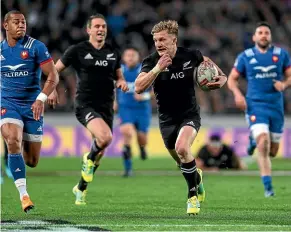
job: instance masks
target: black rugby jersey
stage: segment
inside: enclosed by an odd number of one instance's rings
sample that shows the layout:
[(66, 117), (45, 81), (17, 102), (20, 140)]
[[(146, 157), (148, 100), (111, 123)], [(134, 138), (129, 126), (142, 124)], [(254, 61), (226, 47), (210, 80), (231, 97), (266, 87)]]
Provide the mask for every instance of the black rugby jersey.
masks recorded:
[(222, 169), (229, 168), (236, 168), (238, 167), (234, 166), (235, 162), (234, 161), (235, 156), (233, 150), (229, 147), (225, 145), (223, 145), (222, 149), (218, 155), (214, 156), (213, 156), (207, 148), (207, 146), (206, 145), (202, 147), (198, 153), (198, 157), (203, 161), (205, 166), (208, 167), (217, 167)]
[[(159, 74), (153, 83), (153, 87), (157, 102), (160, 119), (165, 120), (169, 118), (177, 118), (190, 111), (193, 112), (199, 112), (199, 106), (197, 105), (194, 86), (195, 86), (194, 76), (194, 70), (203, 60), (203, 56), (199, 50), (192, 50), (182, 47), (178, 47), (175, 55), (170, 66)], [(158, 53), (154, 52), (143, 60), (141, 72), (148, 72), (155, 67), (160, 57)]]
[(110, 107), (111, 109), (114, 99), (114, 80), (116, 80), (116, 70), (120, 68), (121, 59), (119, 52), (110, 45), (106, 43), (101, 49), (97, 49), (88, 41), (84, 41), (69, 47), (65, 52), (61, 59), (61, 60), (66, 67), (71, 66), (76, 70), (78, 78), (77, 84), (76, 105), (90, 106), (96, 108), (104, 108)]

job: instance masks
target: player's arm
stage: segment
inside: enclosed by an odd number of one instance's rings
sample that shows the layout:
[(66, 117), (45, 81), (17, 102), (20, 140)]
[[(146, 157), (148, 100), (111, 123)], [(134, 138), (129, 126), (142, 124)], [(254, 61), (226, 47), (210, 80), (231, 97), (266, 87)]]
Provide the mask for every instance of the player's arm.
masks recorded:
[[(135, 92), (138, 94), (142, 93), (150, 87), (159, 74), (161, 72), (169, 66), (172, 62), (172, 60), (168, 54), (166, 54), (161, 57), (160, 58), (158, 62), (152, 69), (148, 70), (151, 65), (151, 64), (146, 63), (148, 62), (147, 59), (143, 62), (143, 65), (141, 73), (138, 76), (135, 81)], [(142, 71), (145, 70), (147, 71)]]
[(241, 75), (241, 73), (244, 73), (245, 68), (244, 61), (242, 57), (242, 55), (240, 55), (236, 60), (236, 61), (228, 77), (228, 87), (233, 94), (235, 99), (235, 103), (238, 108), (244, 111), (246, 110), (246, 102), (245, 98), (239, 88), (238, 80)]
[(45, 94), (47, 99), (47, 96), (51, 94), (55, 89), (57, 85), (59, 82), (59, 76), (53, 61), (51, 59), (51, 61), (46, 63), (42, 65), (41, 66), (42, 71), (47, 77), (47, 79), (44, 85), (43, 89), (41, 93)]
[(118, 95), (116, 89), (114, 92), (115, 97), (114, 98), (113, 109), (116, 114), (118, 111)]
[[(73, 64), (75, 59), (76, 59), (76, 47), (73, 45), (68, 48), (60, 59), (56, 62), (55, 66), (58, 73), (60, 73), (72, 64)], [(58, 94), (56, 88), (55, 89), (49, 96), (48, 99), (48, 104), (52, 105), (54, 109), (57, 103), (59, 103)]]
[(209, 83), (207, 84), (208, 88), (213, 90), (216, 89), (223, 87), (227, 81), (227, 77), (223, 72), (209, 57), (203, 56), (203, 60), (205, 61), (209, 61), (209, 62), (213, 63), (213, 65), (217, 68), (218, 72), (218, 76), (214, 77), (215, 82)]
[(247, 166), (243, 162), (235, 153), (232, 149), (230, 149), (231, 155), (232, 166), (234, 169), (243, 170), (247, 169)]
[(63, 63), (60, 58), (55, 65), (57, 72), (59, 73), (66, 69), (67, 68)]
[(281, 92), (285, 90), (287, 88), (291, 86), (291, 64), (290, 57), (287, 51), (283, 50), (283, 67), (285, 79), (284, 81), (273, 80), (274, 82), (274, 87), (277, 91)]
[(283, 82), (284, 86), (284, 91), (287, 87), (288, 89), (291, 85), (291, 66), (290, 66), (285, 70), (284, 74), (286, 78), (285, 82), (284, 80)]
[(59, 81), (59, 76), (54, 65), (54, 63), (46, 47), (43, 43), (39, 42), (35, 46), (35, 53), (36, 61), (39, 65), (42, 71), (47, 77), (47, 79), (45, 83), (41, 93), (37, 96), (36, 101), (32, 104), (31, 108), (33, 113), (33, 116), (35, 120), (39, 120), (44, 110), (44, 102), (46, 102), (49, 95), (53, 92), (57, 85)]
[(116, 71), (116, 87), (121, 89), (123, 92), (127, 92), (129, 89), (127, 85), (126, 81), (123, 75), (122, 69), (120, 68), (119, 67)]

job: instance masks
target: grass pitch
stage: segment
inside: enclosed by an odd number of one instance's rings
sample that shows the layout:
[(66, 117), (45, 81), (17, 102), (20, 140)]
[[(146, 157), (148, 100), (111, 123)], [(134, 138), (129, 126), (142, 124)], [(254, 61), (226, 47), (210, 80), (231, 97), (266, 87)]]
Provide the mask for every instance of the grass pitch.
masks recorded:
[(291, 231), (291, 190), (290, 186), (291, 160), (283, 160), (277, 159), (273, 160), (273, 166), (275, 170), (273, 179), (276, 196), (268, 199), (264, 198), (262, 184), (254, 163), (250, 164), (249, 169), (254, 171), (240, 172), (227, 171), (216, 173), (204, 173), (204, 183), (206, 191), (206, 202), (201, 204), (201, 210), (199, 216), (187, 216), (186, 211), (187, 190), (185, 180), (173, 161), (169, 158), (154, 158), (144, 161), (134, 159), (135, 176), (128, 178), (122, 178), (122, 160), (105, 157), (102, 164), (97, 172), (93, 181), (88, 187), (87, 206), (75, 206), (72, 191), (73, 186), (77, 183), (80, 177), (81, 158), (42, 158), (37, 168), (33, 169), (27, 168), (28, 174), (28, 191), (36, 207), (31, 213), (26, 214), (21, 211), (18, 193), (11, 179), (5, 178), (2, 186), (1, 203), (2, 208), (1, 223), (2, 230), (35, 231), (45, 231), (49, 230), (60, 231), (178, 231), (203, 231), (207, 230), (240, 231)]

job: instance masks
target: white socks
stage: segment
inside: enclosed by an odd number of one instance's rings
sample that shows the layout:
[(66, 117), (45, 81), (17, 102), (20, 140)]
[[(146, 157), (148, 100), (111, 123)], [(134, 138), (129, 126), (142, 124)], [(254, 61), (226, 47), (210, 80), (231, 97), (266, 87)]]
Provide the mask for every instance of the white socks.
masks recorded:
[(15, 182), (15, 184), (19, 192), (20, 196), (20, 200), (22, 200), (23, 196), (25, 195), (29, 196), (28, 195), (26, 187), (26, 178), (19, 178), (21, 179), (17, 179)]

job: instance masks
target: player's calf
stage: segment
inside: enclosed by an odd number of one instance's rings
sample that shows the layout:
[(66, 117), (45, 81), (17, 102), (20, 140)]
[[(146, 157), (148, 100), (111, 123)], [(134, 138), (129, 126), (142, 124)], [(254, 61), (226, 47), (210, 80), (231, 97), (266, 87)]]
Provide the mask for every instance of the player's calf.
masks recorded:
[(36, 167), (39, 161), (40, 154), (41, 148), (41, 142), (25, 141), (24, 140), (23, 147), (23, 155), (26, 165), (32, 168)]
[(279, 149), (279, 143), (275, 142), (277, 143), (274, 142), (271, 142), (270, 152), (269, 153), (270, 157), (276, 157), (277, 154)]
[(258, 162), (260, 170), (262, 182), (264, 186), (265, 192), (265, 197), (269, 197), (274, 195), (272, 183), (271, 170), (271, 163), (269, 155), (270, 151), (270, 137), (268, 133), (263, 133), (258, 136), (257, 140), (258, 158)]
[(134, 133), (134, 128), (132, 124), (128, 123), (124, 124), (123, 123), (120, 127), (120, 131), (122, 135), (123, 141), (123, 146), (122, 153), (124, 169), (124, 177), (129, 177), (132, 173), (132, 157), (131, 146), (130, 146)]
[(142, 160), (146, 160), (147, 158), (146, 146), (147, 144), (147, 134), (144, 132), (139, 131), (137, 135), (137, 138), (140, 150), (140, 156)]

